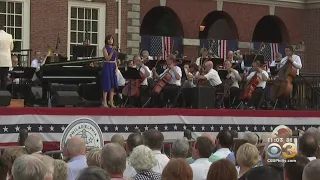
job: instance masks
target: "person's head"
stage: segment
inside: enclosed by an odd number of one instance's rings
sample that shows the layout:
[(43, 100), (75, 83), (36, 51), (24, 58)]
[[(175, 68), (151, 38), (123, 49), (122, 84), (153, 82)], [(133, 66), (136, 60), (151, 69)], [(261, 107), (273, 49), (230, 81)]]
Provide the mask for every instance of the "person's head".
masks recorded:
[(44, 163), (38, 158), (30, 155), (23, 155), (19, 157), (14, 161), (12, 169), (13, 179), (16, 180), (44, 180), (47, 172), (46, 173), (46, 168)]
[(305, 133), (299, 138), (298, 142), (299, 146), (298, 145), (299, 151), (302, 155), (303, 155), (307, 157), (315, 157), (318, 147), (318, 143), (315, 137), (310, 133)]
[(189, 66), (189, 70), (191, 73), (199, 71), (199, 66), (195, 63), (191, 63)]
[(161, 180), (192, 180), (193, 178), (193, 172), (190, 166), (185, 159), (186, 158), (178, 158), (176, 159), (171, 159), (165, 167), (162, 172)]
[(255, 61), (252, 63), (252, 67), (254, 71), (256, 71), (260, 68), (261, 68), (262, 65), (261, 64), (259, 61)]
[(208, 132), (206, 132), (202, 134), (203, 137), (207, 137), (211, 142), (214, 148), (215, 144), (215, 140), (212, 134)]
[(88, 167), (81, 170), (79, 175), (77, 179), (78, 180), (110, 180), (110, 178), (107, 172), (102, 169), (101, 168), (92, 166), (93, 167)]
[(36, 157), (42, 161), (45, 166), (46, 173), (45, 178), (46, 176), (46, 180), (51, 180), (53, 178), (54, 168), (54, 159), (48, 156), (37, 153), (33, 153), (35, 154), (30, 154), (35, 157)]
[(86, 151), (86, 146), (85, 142), (81, 137), (77, 136), (74, 136), (67, 140), (66, 145), (66, 153), (69, 158), (72, 158), (81, 155), (85, 155)]
[(198, 137), (196, 141), (192, 151), (192, 155), (193, 159), (205, 158), (209, 158), (211, 155), (213, 151), (213, 147), (212, 143), (209, 138), (201, 136), (202, 137)]
[(166, 58), (166, 62), (168, 66), (173, 65), (175, 63), (176, 57), (177, 56), (171, 54), (167, 56), (169, 57)]
[(260, 167), (253, 168), (250, 170), (244, 175), (246, 180), (283, 180), (282, 175), (283, 174), (280, 174), (278, 170), (271, 166), (258, 166)]
[(88, 151), (86, 155), (87, 161), (87, 165), (90, 166), (95, 166), (100, 167), (100, 159), (101, 149), (99, 148), (95, 148), (91, 149), (89, 152)]
[(134, 63), (133, 60), (129, 60), (127, 63), (128, 68), (129, 67), (133, 67)]
[(126, 168), (126, 158), (127, 158), (125, 149), (123, 147), (116, 143), (107, 143), (103, 148), (101, 154), (100, 165), (101, 163), (101, 168), (108, 172), (111, 177), (112, 177), (113, 174), (121, 174), (121, 176)]
[(302, 176), (303, 172), (305, 166), (310, 162), (308, 158), (304, 156), (300, 155), (296, 155), (295, 157), (287, 159), (287, 161), (284, 165), (284, 180), (302, 180)]
[(11, 58), (12, 63), (12, 67), (16, 67), (18, 65), (19, 61), (18, 56), (16, 55), (12, 55)]
[(305, 132), (311, 134), (316, 138), (316, 139), (319, 145), (320, 145), (320, 130), (318, 128), (312, 127), (311, 128), (307, 128), (309, 129)]
[(172, 157), (175, 158), (187, 158), (187, 157), (189, 150), (189, 142), (185, 139), (177, 139), (179, 140), (175, 140), (172, 145)]
[(54, 167), (53, 180), (67, 180), (68, 174), (67, 164), (62, 160), (58, 159), (55, 159), (53, 162)]
[(320, 159), (315, 159), (317, 160), (314, 160), (308, 163), (305, 167), (303, 171), (302, 180), (317, 180), (319, 179), (320, 169)]
[(138, 146), (143, 144), (143, 139), (141, 134), (139, 133), (131, 133), (128, 137), (126, 144), (126, 148), (129, 153), (132, 152), (133, 149)]
[(114, 37), (113, 39), (112, 35), (107, 35), (105, 38), (105, 44), (108, 45), (112, 46), (114, 43)]
[(144, 58), (148, 58), (149, 56), (149, 52), (146, 50), (145, 49), (142, 53), (142, 57)]
[(237, 180), (238, 178), (238, 173), (233, 163), (229, 160), (225, 159), (221, 159), (211, 164), (207, 176), (207, 180)]
[(137, 172), (149, 170), (153, 168), (156, 164), (157, 162), (151, 149), (148, 147), (144, 145), (140, 145), (136, 147), (135, 147), (130, 155), (129, 159), (129, 163)]
[(18, 140), (19, 146), (25, 146), (25, 142), (28, 136), (28, 132), (27, 129), (20, 129), (19, 134)]
[(232, 68), (232, 64), (231, 60), (225, 60), (224, 65), (227, 70), (231, 69)]
[(133, 60), (135, 65), (140, 66), (142, 61), (141, 62), (141, 57), (139, 55), (135, 55), (133, 58)]
[(281, 61), (282, 59), (282, 54), (281, 53), (277, 53), (276, 56), (276, 61)]
[(249, 132), (245, 132), (243, 136), (243, 139), (247, 140), (247, 142), (253, 145), (257, 145), (259, 139), (256, 133), (251, 132), (247, 131)]
[(40, 60), (41, 56), (41, 52), (38, 50), (36, 51), (35, 52), (35, 58), (38, 60)]
[(109, 142), (114, 143), (118, 143), (120, 146), (125, 147), (125, 141), (123, 136), (119, 134), (116, 134), (111, 137), (111, 141)]
[(26, 151), (28, 154), (32, 154), (36, 152), (42, 151), (43, 149), (43, 143), (41, 139), (38, 135), (33, 134), (28, 136), (25, 142), (25, 147)]
[(185, 138), (189, 140), (193, 139), (192, 138), (192, 133), (189, 129), (185, 129), (187, 130), (184, 130), (184, 138)]
[(201, 53), (202, 57), (206, 57), (208, 54), (208, 50), (206, 48), (202, 48), (201, 51)]
[(235, 130), (231, 130), (229, 131), (233, 138), (238, 138), (238, 132)]
[(293, 46), (289, 45), (285, 47), (285, 55), (288, 56), (292, 56), (294, 51)]
[(164, 138), (163, 134), (159, 131), (154, 129), (151, 129), (143, 133), (143, 136), (144, 144), (150, 148), (150, 149), (155, 150), (161, 150), (161, 149), (163, 145)]
[(204, 64), (205, 68), (206, 73), (207, 72), (211, 70), (212, 68), (213, 70), (213, 62), (212, 61), (209, 61), (205, 62), (205, 66)]
[(259, 152), (257, 148), (253, 145), (249, 143), (244, 143), (246, 144), (241, 145), (237, 151), (236, 158), (237, 164), (241, 166), (240, 167), (252, 168), (253, 167), (257, 164), (259, 157)]
[(234, 55), (233, 51), (229, 51), (227, 55), (227, 59), (232, 60)]
[(1, 162), (2, 162), (4, 166), (6, 166), (9, 171), (10, 172), (11, 172), (12, 166), (15, 160), (19, 157), (26, 154), (26, 152), (24, 148), (20, 147), (7, 147), (9, 148), (5, 148), (3, 153), (1, 157)]
[(216, 144), (218, 148), (230, 148), (233, 144), (233, 138), (230, 132), (225, 130), (219, 132), (216, 138)]

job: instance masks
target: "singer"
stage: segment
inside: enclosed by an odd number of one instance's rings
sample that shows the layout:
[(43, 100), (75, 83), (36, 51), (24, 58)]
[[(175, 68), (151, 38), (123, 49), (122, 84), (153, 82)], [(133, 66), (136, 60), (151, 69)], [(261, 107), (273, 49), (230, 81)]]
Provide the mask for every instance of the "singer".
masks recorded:
[[(113, 99), (114, 95), (114, 91), (118, 88), (117, 75), (116, 77), (117, 67), (117, 51), (115, 47), (113, 46), (114, 40), (112, 36), (108, 35), (105, 39), (105, 47), (103, 48), (103, 52), (105, 59), (105, 60), (101, 74), (101, 85), (103, 93), (103, 97), (102, 106), (105, 107), (109, 107), (109, 106), (113, 108), (115, 107)], [(107, 98), (109, 92), (109, 103), (107, 103)]]

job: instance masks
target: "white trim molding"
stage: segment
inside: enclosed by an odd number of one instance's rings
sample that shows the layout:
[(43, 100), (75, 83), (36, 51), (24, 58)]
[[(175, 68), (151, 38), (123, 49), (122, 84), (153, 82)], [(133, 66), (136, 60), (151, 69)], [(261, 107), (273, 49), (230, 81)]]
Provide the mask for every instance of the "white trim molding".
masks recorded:
[(69, 60), (70, 58), (70, 44), (71, 38), (70, 34), (71, 24), (70, 18), (71, 20), (71, 7), (82, 7), (87, 8), (98, 9), (98, 32), (97, 45), (98, 43), (97, 56), (102, 58), (103, 54), (102, 50), (105, 45), (104, 39), (105, 39), (106, 18), (106, 3), (99, 3), (95, 2), (81, 1), (69, 0), (68, 5), (68, 33), (67, 38), (68, 36), (67, 43), (67, 56)]
[(17, 2), (23, 2), (23, 43), (22, 45), (23, 49), (30, 49), (30, 34), (31, 30), (30, 29), (30, 0), (21, 0)]
[(304, 0), (223, 0), (226, 2), (243, 3), (248, 4), (265, 5), (270, 6), (268, 5), (273, 5), (277, 7), (286, 7), (290, 8), (305, 9), (306, 7), (306, 1)]

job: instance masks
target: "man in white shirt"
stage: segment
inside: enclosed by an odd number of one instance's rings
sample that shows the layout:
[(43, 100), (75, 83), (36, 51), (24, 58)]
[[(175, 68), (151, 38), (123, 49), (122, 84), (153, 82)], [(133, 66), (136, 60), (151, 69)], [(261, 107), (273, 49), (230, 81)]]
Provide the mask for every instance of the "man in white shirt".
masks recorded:
[(214, 162), (220, 159), (226, 158), (231, 152), (230, 149), (233, 144), (233, 138), (232, 134), (228, 131), (224, 130), (219, 132), (216, 138), (216, 147), (219, 149), (209, 157), (209, 161), (212, 162)]
[(214, 68), (213, 70), (213, 62), (211, 61), (207, 61), (204, 66), (205, 75), (200, 75), (196, 76), (196, 79), (199, 80), (207, 80), (210, 84), (212, 86), (216, 88), (216, 92), (220, 92), (223, 91), (223, 87), (222, 82), (218, 73)]
[(142, 97), (147, 97), (149, 96), (148, 91), (148, 79), (150, 78), (151, 72), (149, 68), (143, 64), (143, 61), (142, 61), (140, 56), (139, 55), (135, 55), (133, 60), (134, 62), (133, 68), (134, 67), (139, 71), (140, 71), (143, 76), (142, 78), (143, 78), (141, 83), (140, 86), (140, 95), (137, 100), (137, 106), (138, 106), (142, 105), (141, 100)]
[[(276, 58), (276, 59), (271, 62), (270, 67), (277, 67), (275, 68), (278, 69), (280, 68), (280, 63), (282, 59), (282, 54), (281, 53), (277, 53)], [(270, 68), (268, 69), (268, 73), (272, 73), (270, 71)]]
[(206, 48), (202, 48), (200, 51), (201, 56), (197, 58), (195, 63), (199, 66), (201, 66), (203, 64), (205, 60), (209, 58), (209, 56), (208, 52)]
[[(268, 73), (263, 69), (261, 63), (258, 61), (252, 62), (253, 70), (247, 77), (247, 82), (250, 82), (252, 78), (256, 77), (256, 75), (259, 79), (259, 82), (255, 89), (252, 93), (251, 99), (249, 99), (248, 103), (248, 107), (252, 109), (253, 109), (257, 108), (261, 99), (261, 98), (263, 95), (264, 90), (266, 86), (267, 80), (268, 82), (269, 77)], [(244, 90), (246, 90), (245, 88)]]
[(35, 56), (31, 63), (31, 67), (37, 68), (36, 69), (36, 70), (32, 79), (33, 83), (34, 82), (38, 80), (37, 74), (36, 73), (40, 71), (41, 63), (42, 63), (41, 60), (41, 53), (40, 51), (36, 51), (35, 54)]
[(211, 165), (211, 163), (208, 158), (209, 158), (213, 150), (213, 146), (212, 143), (209, 138), (202, 136), (200, 137), (198, 137), (192, 150), (192, 158), (195, 160), (190, 166), (193, 172), (193, 180), (206, 180), (209, 169)]
[(152, 150), (156, 160), (157, 160), (157, 162), (156, 166), (152, 169), (153, 171), (158, 173), (162, 173), (163, 170), (165, 166), (166, 166), (170, 159), (164, 154), (161, 153), (161, 150), (163, 146), (164, 137), (162, 133), (160, 131), (153, 129), (151, 129), (143, 133), (143, 136), (144, 144), (150, 148)]
[(13, 44), (13, 40), (12, 35), (5, 32), (4, 30), (4, 26), (0, 25), (0, 81), (1, 81), (0, 85), (0, 89), (6, 89), (7, 83), (7, 79), (9, 68), (12, 67), (11, 55), (11, 51), (12, 51), (14, 46)]

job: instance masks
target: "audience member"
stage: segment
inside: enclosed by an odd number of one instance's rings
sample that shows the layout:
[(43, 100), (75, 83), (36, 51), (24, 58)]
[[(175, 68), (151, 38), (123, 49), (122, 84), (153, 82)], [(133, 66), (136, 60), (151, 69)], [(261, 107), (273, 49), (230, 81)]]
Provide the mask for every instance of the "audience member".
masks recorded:
[(75, 180), (78, 176), (81, 170), (87, 167), (87, 162), (85, 154), (86, 154), (86, 146), (85, 142), (81, 137), (77, 136), (74, 136), (69, 139), (68, 139), (66, 143), (67, 143), (66, 148), (66, 152), (65, 152), (68, 158), (70, 159), (67, 164), (68, 168), (68, 180)]
[(27, 153), (30, 154), (37, 153), (42, 154), (43, 147), (43, 143), (41, 139), (38, 135), (32, 134), (33, 135), (29, 135), (25, 141), (25, 148)]
[(157, 165), (157, 160), (152, 150), (148, 147), (143, 145), (138, 145), (140, 146), (135, 147), (130, 155), (129, 160), (129, 164), (135, 169), (137, 173), (133, 178), (135, 180), (161, 180), (161, 174), (153, 171), (153, 167)]
[(53, 162), (54, 167), (53, 180), (67, 180), (68, 176), (68, 170), (67, 165), (63, 160), (55, 159)]
[(99, 148), (95, 148), (91, 149), (89, 152), (88, 151), (86, 155), (87, 163), (88, 166), (95, 166), (100, 167), (100, 159), (101, 149)]
[(125, 141), (123, 136), (119, 134), (114, 134), (116, 135), (113, 135), (110, 142), (113, 143), (117, 143), (123, 147), (124, 149), (125, 147)]
[(295, 157), (287, 159), (287, 161), (284, 165), (284, 180), (302, 180), (302, 176), (303, 172), (305, 166), (310, 162), (308, 158), (304, 156), (300, 155), (296, 155)]
[[(211, 142), (213, 146), (212, 154), (213, 152), (214, 154), (215, 144), (215, 140), (211, 133), (206, 132), (202, 134), (202, 137), (207, 137)], [(186, 159), (189, 164), (192, 164), (195, 160), (191, 157), (193, 156), (190, 157)], [(191, 152), (192, 154), (192, 151)]]
[(171, 159), (167, 165), (163, 170), (161, 180), (192, 180), (193, 178), (193, 172), (190, 166), (185, 159), (186, 158), (174, 158), (176, 159)]
[(300, 153), (305, 156), (311, 161), (316, 159), (316, 153), (318, 148), (318, 144), (316, 138), (310, 133), (305, 133), (299, 138), (298, 145), (299, 143), (298, 149), (299, 147), (299, 153)]
[(252, 168), (256, 166), (258, 161), (259, 156), (259, 152), (257, 148), (253, 145), (249, 143), (245, 143), (238, 149), (236, 157), (237, 164), (239, 165), (239, 177), (240, 177)]
[(226, 159), (221, 159), (217, 161), (213, 163), (212, 163), (209, 169), (206, 180), (237, 180), (238, 175), (237, 171), (235, 167), (231, 161)]
[(212, 162), (216, 161), (220, 159), (226, 158), (231, 152), (230, 149), (233, 144), (233, 139), (231, 134), (229, 131), (225, 131), (224, 129), (224, 131), (220, 131), (217, 136), (216, 141), (216, 145), (218, 149), (217, 151), (210, 156), (209, 161)]
[(172, 150), (172, 158), (185, 158), (183, 159), (187, 158), (188, 153), (189, 149), (189, 144), (188, 140), (184, 139), (177, 139), (179, 140), (175, 140), (172, 145), (171, 152)]
[(110, 178), (106, 171), (105, 171), (102, 169), (98, 167), (92, 166), (93, 167), (88, 167), (84, 169), (80, 172), (79, 177), (78, 176), (77, 180), (110, 180)]
[[(130, 155), (134, 148), (138, 146), (143, 144), (143, 141), (141, 133), (131, 133), (128, 137), (126, 145), (127, 153), (129, 155)], [(131, 178), (135, 176), (136, 174), (136, 172), (134, 168), (128, 163), (129, 161), (129, 159), (127, 157), (126, 164), (126, 168), (124, 172), (124, 176), (127, 177)]]
[(245, 144), (246, 142), (247, 144), (247, 140), (243, 139), (234, 139), (233, 145), (231, 149), (232, 152), (225, 158), (233, 162), (234, 164), (234, 165), (238, 166), (236, 162), (236, 156), (237, 152), (241, 145)]
[(193, 180), (205, 180), (211, 164), (208, 159), (212, 153), (213, 146), (212, 145), (211, 140), (206, 137), (205, 137), (202, 136), (197, 138), (195, 145), (193, 148), (192, 156), (195, 161), (190, 165), (193, 171)]
[(233, 140), (235, 138), (238, 138), (238, 132), (235, 130), (231, 130), (229, 131), (232, 136)]
[(103, 148), (101, 152), (101, 168), (107, 172), (112, 180), (120, 180), (124, 179), (124, 178), (123, 174), (126, 168), (126, 152), (124, 148), (120, 145), (117, 143), (107, 143)]
[(45, 165), (46, 174), (45, 178), (48, 180), (49, 178), (50, 180), (53, 179), (54, 167), (53, 158), (52, 158), (48, 156), (36, 153), (35, 153), (31, 155), (38, 158), (43, 162), (44, 166)]
[(250, 170), (245, 174), (238, 179), (240, 180), (283, 180), (282, 176), (273, 168), (269, 166), (258, 166), (260, 167), (253, 168)]
[(192, 138), (192, 133), (189, 129), (185, 129), (187, 130), (184, 130), (184, 138), (188, 139), (186, 140), (191, 140)]
[(308, 128), (308, 131), (307, 129), (306, 133), (310, 133), (311, 134), (316, 138), (318, 145), (317, 151), (316, 154), (316, 158), (319, 159), (320, 157), (320, 128), (310, 127), (312, 128)]
[(18, 141), (18, 145), (21, 146), (25, 146), (25, 142), (28, 136), (28, 133), (27, 129), (20, 129), (19, 134)]
[(318, 159), (312, 161), (306, 165), (303, 171), (302, 180), (319, 180), (320, 168), (320, 160)]
[(169, 161), (169, 159), (166, 155), (161, 153), (161, 150), (163, 146), (164, 137), (162, 133), (160, 131), (153, 129), (151, 129), (143, 133), (144, 144), (150, 148), (152, 150), (155, 157), (157, 161), (156, 160), (157, 165), (153, 167), (153, 171), (158, 173), (162, 173), (163, 170)]
[(7, 177), (11, 177), (12, 175), (12, 171), (11, 173), (12, 167), (12, 166), (15, 160), (19, 157), (26, 154), (25, 149), (21, 147), (9, 147), (5, 149), (1, 157), (1, 161), (4, 166), (5, 166), (5, 170), (7, 170)]
[(13, 179), (16, 180), (45, 180), (46, 170), (45, 166), (42, 161), (38, 158), (30, 155), (23, 155), (19, 157), (14, 161), (12, 168)]

